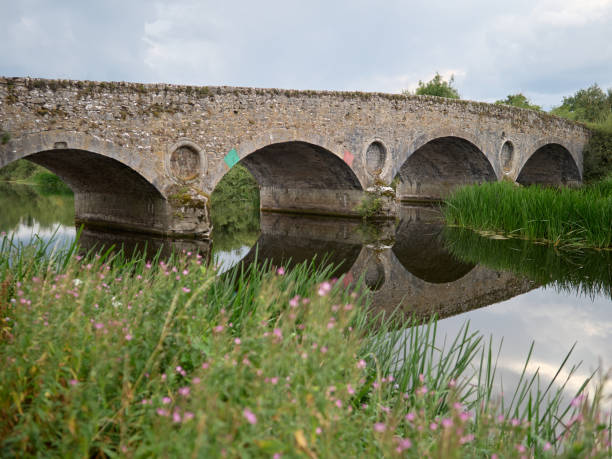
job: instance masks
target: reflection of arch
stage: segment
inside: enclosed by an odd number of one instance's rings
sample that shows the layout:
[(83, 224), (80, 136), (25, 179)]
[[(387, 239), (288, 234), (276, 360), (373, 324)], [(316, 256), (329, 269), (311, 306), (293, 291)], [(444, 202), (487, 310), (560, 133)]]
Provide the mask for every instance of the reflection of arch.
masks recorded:
[(361, 239), (357, 233), (359, 222), (351, 219), (317, 218), (305, 216), (270, 213), (261, 213), (261, 232), (260, 237), (242, 261), (248, 264), (254, 261), (256, 256), (259, 261), (269, 260), (272, 265), (290, 267), (305, 261), (309, 262), (316, 258), (318, 262), (322, 261), (324, 254), (328, 255), (325, 263), (340, 267), (333, 275), (338, 276), (347, 272), (355, 262), (361, 251), (362, 247)]
[(409, 217), (401, 221), (396, 233), (396, 243), (392, 249), (396, 257), (408, 272), (429, 283), (446, 283), (455, 281), (463, 277), (473, 269), (475, 265), (461, 262), (448, 252), (444, 246), (442, 232), (445, 224), (436, 222), (431, 218), (420, 219), (425, 213), (418, 212), (416, 218)]
[(523, 163), (516, 181), (523, 185), (541, 184), (546, 185), (562, 185), (578, 183), (581, 181), (581, 176), (575, 159), (567, 148), (558, 143), (545, 143), (537, 148), (531, 156)]
[(385, 266), (377, 253), (372, 253), (366, 263), (363, 274), (364, 283), (371, 291), (376, 291), (382, 288), (385, 283), (386, 279)]
[(462, 185), (497, 180), (494, 169), (482, 150), (473, 143), (463, 138), (452, 136), (438, 137), (423, 144), (414, 151), (402, 165), (398, 173), (400, 180), (398, 187), (400, 199), (438, 199), (447, 195), (455, 188)]

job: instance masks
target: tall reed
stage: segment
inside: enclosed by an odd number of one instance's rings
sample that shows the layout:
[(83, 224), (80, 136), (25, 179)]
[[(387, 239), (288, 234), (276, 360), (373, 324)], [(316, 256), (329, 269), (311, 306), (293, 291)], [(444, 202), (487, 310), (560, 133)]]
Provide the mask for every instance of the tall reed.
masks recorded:
[(579, 247), (612, 248), (612, 178), (597, 184), (579, 189), (531, 187), (520, 187), (504, 182), (488, 183), (460, 188), (448, 198), (443, 210), (446, 220), (449, 224), (481, 231), (487, 231), (549, 243), (556, 246)]

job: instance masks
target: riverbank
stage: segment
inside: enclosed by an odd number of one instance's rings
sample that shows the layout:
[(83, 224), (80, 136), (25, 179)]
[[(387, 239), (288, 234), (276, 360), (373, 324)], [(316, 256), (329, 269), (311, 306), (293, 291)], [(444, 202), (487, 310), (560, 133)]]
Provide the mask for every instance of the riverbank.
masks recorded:
[(561, 247), (582, 248), (586, 247), (604, 249), (612, 249), (612, 176), (607, 179), (585, 186), (580, 189), (533, 187), (520, 187), (510, 183), (499, 182), (463, 187), (453, 193), (445, 202), (443, 211), (447, 224), (475, 230), (485, 235), (503, 235), (507, 237), (517, 237), (550, 244)]
[(552, 455), (565, 451), (610, 453), (610, 421), (599, 418), (599, 396), (590, 392), (590, 399), (579, 395), (566, 407), (562, 402), (561, 389), (536, 387), (537, 380), (522, 379), (510, 404), (498, 404), (492, 390), (495, 371), (495, 354), (479, 333), (465, 329), (443, 350), (434, 347), (436, 324), (412, 327), (367, 315), (368, 297), (342, 280), (329, 280), (333, 271), (301, 266), (289, 272), (267, 265), (233, 270), (219, 277), (195, 253), (168, 260), (125, 259), (94, 255), (82, 258), (70, 250), (48, 259), (36, 247), (14, 248), (5, 237), (0, 245), (0, 360), (5, 363), (0, 369), (0, 451), (7, 456), (51, 455), (194, 456), (212, 457), (227, 456), (416, 456), (448, 457)]
[(36, 164), (26, 160), (18, 160), (1, 169), (0, 170), (0, 182), (7, 182), (34, 186), (39, 193), (43, 195), (73, 195), (72, 190), (57, 176), (46, 169)]

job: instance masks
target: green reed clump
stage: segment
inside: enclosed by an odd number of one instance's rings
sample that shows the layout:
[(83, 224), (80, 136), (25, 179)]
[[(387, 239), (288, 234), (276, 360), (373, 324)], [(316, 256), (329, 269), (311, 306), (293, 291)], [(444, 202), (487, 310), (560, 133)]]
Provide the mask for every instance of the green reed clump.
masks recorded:
[[(445, 350), (435, 346), (435, 322), (402, 330), (393, 327), (394, 319), (369, 316), (363, 298), (351, 292), (344, 280), (323, 281), (328, 272), (315, 272), (305, 264), (287, 272), (267, 266), (236, 269), (220, 277), (195, 254), (164, 260), (129, 259), (109, 252), (82, 257), (70, 252), (32, 261), (32, 253), (14, 254), (23, 268), (16, 274), (9, 263), (0, 264), (0, 419), (0, 456), (5, 457), (51, 456), (202, 457), (265, 457), (414, 456), (457, 457), (501, 454), (509, 458), (524, 454), (551, 455), (581, 447), (583, 452), (610, 454), (610, 423), (599, 412), (601, 394), (588, 398), (578, 394), (572, 405), (562, 406), (560, 392), (535, 386), (536, 377), (520, 384), (510, 408), (496, 404), (491, 392), (496, 362), (490, 345), (466, 327)], [(2, 244), (0, 260), (8, 259), (12, 244)]]
[(612, 247), (612, 192), (612, 178), (600, 183), (579, 189), (532, 187), (519, 187), (509, 183), (500, 182), (488, 183), (460, 188), (447, 199), (443, 212), (447, 222), (452, 225), (483, 231), (490, 231), (537, 241), (542, 241), (558, 246), (608, 248)]

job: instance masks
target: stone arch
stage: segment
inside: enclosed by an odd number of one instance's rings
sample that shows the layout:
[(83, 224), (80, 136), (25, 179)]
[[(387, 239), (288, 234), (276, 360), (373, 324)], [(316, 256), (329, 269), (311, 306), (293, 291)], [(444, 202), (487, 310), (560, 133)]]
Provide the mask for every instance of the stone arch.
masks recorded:
[(27, 134), (13, 139), (1, 149), (0, 167), (18, 159), (27, 159), (52, 171), (71, 187), (75, 195), (75, 220), (77, 224), (84, 223), (87, 227), (159, 234), (167, 233), (170, 213), (163, 179), (154, 173), (152, 167), (142, 167), (136, 155), (114, 144), (89, 135), (76, 132), (59, 130)]
[(489, 159), (478, 145), (466, 138), (455, 136), (434, 137), (428, 141), (426, 137), (415, 140), (413, 151), (402, 164), (397, 173), (399, 179), (397, 194), (400, 199), (422, 201), (442, 199), (457, 187), (463, 185), (497, 180), (497, 175)]
[(214, 182), (215, 186), (234, 163), (238, 161), (250, 171), (260, 185), (260, 201), (262, 210), (339, 215), (354, 215), (362, 197), (363, 189), (362, 183), (352, 167), (352, 154), (340, 154), (330, 149), (329, 145), (317, 136), (304, 139), (284, 130), (279, 133), (270, 133), (241, 145), (227, 155), (233, 155), (233, 160), (223, 161), (222, 170), (218, 170)]
[(581, 172), (579, 168), (580, 163), (566, 146), (562, 142), (557, 139), (548, 139), (537, 142), (532, 150), (534, 152), (524, 160), (518, 169), (520, 171), (515, 182), (525, 185), (541, 184), (542, 185), (575, 185), (581, 183)]
[(53, 130), (34, 133), (30, 133), (17, 137), (11, 138), (7, 144), (0, 147), (0, 168), (1, 168), (16, 160), (25, 158), (43, 152), (49, 152), (49, 158), (54, 154), (60, 155), (63, 151), (72, 150), (92, 153), (113, 160), (130, 169), (143, 178), (163, 196), (164, 180), (150, 168), (142, 168), (138, 155), (134, 155), (131, 151), (117, 145), (112, 142), (103, 140), (95, 136), (74, 131)]
[[(320, 135), (288, 129), (274, 129), (260, 134), (251, 139), (242, 142), (233, 148), (236, 154), (238, 161), (242, 162), (246, 157), (250, 156), (254, 153), (276, 144), (309, 144), (319, 148), (336, 157), (343, 165), (343, 167), (348, 167), (357, 179), (361, 188), (365, 189), (367, 181), (361, 175), (357, 169), (353, 167), (354, 162), (345, 161), (346, 155), (346, 149), (340, 148), (336, 145), (332, 144), (327, 136)], [(225, 161), (221, 161), (212, 173), (209, 184), (209, 190), (212, 191), (227, 172), (228, 167)], [(351, 150), (350, 154), (355, 157), (354, 161), (357, 162), (357, 152)], [(226, 155), (230, 152), (223, 152)]]

